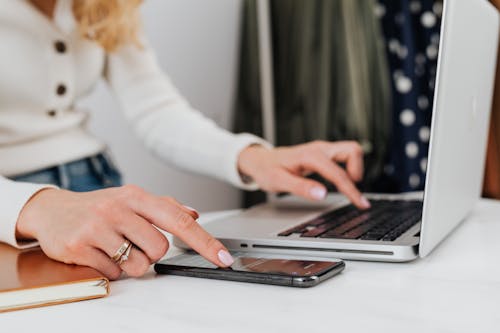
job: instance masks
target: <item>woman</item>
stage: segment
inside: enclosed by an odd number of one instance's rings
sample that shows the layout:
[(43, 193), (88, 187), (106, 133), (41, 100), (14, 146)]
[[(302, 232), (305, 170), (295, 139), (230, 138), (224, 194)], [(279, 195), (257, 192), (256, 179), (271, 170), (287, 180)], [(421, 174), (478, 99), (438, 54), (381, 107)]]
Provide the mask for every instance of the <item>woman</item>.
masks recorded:
[[(0, 172), (0, 183), (0, 240), (17, 247), (33, 246), (37, 241), (48, 256), (60, 261), (94, 267), (113, 280), (123, 271), (132, 276), (139, 276), (145, 273), (151, 263), (163, 257), (168, 248), (168, 241), (156, 228), (162, 229), (179, 237), (214, 264), (225, 268), (234, 262), (226, 248), (197, 224), (197, 212), (168, 197), (157, 197), (131, 185), (120, 187), (119, 175), (104, 153), (105, 147), (84, 129), (86, 115), (74, 106), (78, 99), (92, 89), (100, 77), (104, 77), (118, 100), (136, 133), (155, 154), (183, 168), (224, 179), (241, 188), (288, 192), (313, 200), (322, 200), (327, 195), (324, 185), (301, 177), (307, 172), (317, 172), (333, 183), (359, 208), (369, 208), (369, 203), (355, 187), (354, 182), (361, 180), (363, 169), (361, 148), (354, 142), (316, 142), (288, 148), (273, 148), (261, 139), (249, 134), (233, 135), (219, 128), (188, 105), (159, 68), (147, 43), (138, 33), (138, 0), (81, 0), (67, 1), (45, 0), (0, 0), (0, 38), (3, 48), (0, 57)], [(347, 171), (338, 166), (335, 161), (346, 163)]]

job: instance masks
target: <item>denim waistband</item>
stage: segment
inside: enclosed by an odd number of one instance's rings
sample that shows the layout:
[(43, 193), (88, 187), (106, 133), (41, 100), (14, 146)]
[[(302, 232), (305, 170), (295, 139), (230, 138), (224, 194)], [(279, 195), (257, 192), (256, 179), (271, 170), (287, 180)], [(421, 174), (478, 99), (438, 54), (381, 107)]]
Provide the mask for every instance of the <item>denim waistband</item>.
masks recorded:
[(16, 176), (11, 178), (12, 180), (25, 182), (56, 185), (61, 188), (79, 192), (83, 192), (118, 186), (122, 184), (121, 175), (112, 160), (107, 153), (100, 153), (100, 154), (79, 160), (22, 175)]

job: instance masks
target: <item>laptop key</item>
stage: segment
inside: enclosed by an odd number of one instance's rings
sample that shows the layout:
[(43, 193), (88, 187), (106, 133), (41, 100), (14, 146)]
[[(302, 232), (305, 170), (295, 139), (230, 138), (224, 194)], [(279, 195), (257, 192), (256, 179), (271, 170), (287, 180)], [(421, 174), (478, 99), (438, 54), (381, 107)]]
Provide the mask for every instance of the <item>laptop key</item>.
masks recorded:
[(383, 236), (384, 238), (384, 234), (376, 233), (367, 233), (360, 237), (361, 240), (380, 240)]
[(422, 202), (410, 201), (372, 200), (372, 208), (366, 211), (359, 211), (352, 205), (345, 206), (340, 208), (323, 214), (307, 222), (294, 227), (280, 233), (279, 236), (289, 236), (293, 234), (300, 234), (301, 237), (312, 237), (353, 239), (372, 240), (394, 240), (420, 220), (421, 214)]
[(369, 220), (371, 216), (369, 213), (365, 213), (352, 219), (343, 224), (336, 228), (320, 236), (320, 237), (325, 238), (344, 238), (343, 235), (348, 231)]
[[(301, 224), (297, 226), (293, 227), (278, 234), (278, 236), (285, 237), (289, 236), (293, 234), (301, 233), (307, 233), (310, 229), (306, 227), (313, 226), (319, 226), (324, 224), (329, 223), (336, 218), (340, 217), (341, 218), (351, 211), (356, 209), (353, 207), (348, 205), (332, 211), (330, 211), (325, 213), (307, 222)], [(320, 233), (324, 232), (331, 228), (327, 228)], [(304, 236), (307, 237), (311, 237), (311, 236)], [(317, 236), (312, 236), (313, 238)]]
[(395, 219), (388, 219), (390, 220), (386, 220), (378, 225), (377, 225), (369, 230), (363, 235), (358, 239), (365, 240), (379, 240), (382, 238), (389, 232), (393, 229), (400, 223), (399, 219), (393, 220)]
[(337, 223), (327, 223), (319, 226), (313, 229), (309, 230), (301, 235), (301, 237), (317, 237), (323, 234), (329, 230), (344, 222), (339, 222)]
[(315, 229), (311, 229), (307, 232), (301, 235), (301, 237), (317, 237), (331, 229), (335, 228), (344, 223), (349, 219), (357, 214), (357, 211), (352, 211), (342, 216), (328, 217), (321, 217), (326, 221), (322, 224), (318, 225)]
[[(361, 211), (356, 209), (341, 217), (340, 217), (329, 223), (324, 225), (321, 225), (319, 230), (311, 231), (301, 236), (310, 237), (335, 238), (345, 238), (344, 234), (348, 231), (360, 225), (362, 225), (370, 221), (373, 221), (371, 225), (382, 222), (377, 218), (382, 215), (384, 212), (377, 208), (376, 208), (364, 211)], [(351, 236), (347, 236), (348, 238)]]
[(278, 234), (278, 236), (289, 236), (293, 234), (301, 234), (302, 237), (315, 237), (325, 232), (330, 229), (335, 227), (337, 225), (327, 221), (323, 218), (318, 218), (310, 222), (305, 223), (290, 229)]
[(420, 221), (421, 217), (421, 215), (415, 215), (417, 216), (412, 216), (410, 217), (405, 221), (382, 238), (383, 241), (393, 241), (399, 237), (412, 227), (414, 225)]
[[(352, 229), (343, 235), (344, 237), (342, 238), (351, 239), (357, 239), (364, 235), (369, 231), (375, 227), (375, 226), (384, 222), (382, 219), (382, 221), (377, 219), (373, 219), (369, 221), (353, 229)], [(382, 234), (379, 238), (383, 236)]]

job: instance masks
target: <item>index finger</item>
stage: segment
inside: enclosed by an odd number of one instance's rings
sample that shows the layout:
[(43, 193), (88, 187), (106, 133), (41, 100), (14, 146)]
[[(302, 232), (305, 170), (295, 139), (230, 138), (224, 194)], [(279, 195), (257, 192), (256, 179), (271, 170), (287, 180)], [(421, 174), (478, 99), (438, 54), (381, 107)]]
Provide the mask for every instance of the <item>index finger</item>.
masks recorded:
[(212, 236), (197, 223), (195, 219), (184, 210), (174, 204), (169, 204), (160, 199), (141, 191), (136, 191), (128, 201), (131, 208), (139, 215), (158, 227), (178, 237), (198, 253), (214, 264), (220, 267), (226, 267), (231, 265), (234, 260), (225, 246), (219, 241)]
[(158, 226), (168, 232), (180, 238), (185, 243), (201, 255), (216, 265), (222, 267), (230, 266), (234, 261), (226, 247), (219, 241), (211, 235), (204, 229), (189, 215), (175, 207), (172, 210), (169, 215), (175, 218), (168, 218), (163, 221)]
[(370, 208), (370, 204), (366, 198), (364, 197), (344, 170), (333, 161), (329, 160), (326, 156), (315, 156), (314, 158), (310, 158), (306, 163), (306, 167), (318, 173), (326, 179), (334, 184), (340, 192), (344, 194), (353, 204), (359, 208), (364, 209)]

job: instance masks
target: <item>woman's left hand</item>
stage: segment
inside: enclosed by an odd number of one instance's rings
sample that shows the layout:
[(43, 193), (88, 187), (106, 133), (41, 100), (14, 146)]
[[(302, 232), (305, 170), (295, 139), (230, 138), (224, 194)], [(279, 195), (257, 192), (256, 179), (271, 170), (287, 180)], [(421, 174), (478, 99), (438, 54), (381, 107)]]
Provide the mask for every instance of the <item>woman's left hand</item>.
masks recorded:
[[(335, 185), (339, 191), (346, 195), (355, 206), (362, 209), (370, 208), (370, 202), (360, 193), (355, 184), (361, 180), (363, 175), (363, 152), (361, 147), (358, 143), (351, 141), (333, 142), (315, 141), (310, 143), (295, 146), (270, 149), (260, 146), (251, 146), (242, 151), (238, 160), (238, 166), (241, 173), (252, 178), (263, 190), (270, 192), (287, 192), (313, 200), (323, 200), (327, 194), (325, 186), (318, 182), (305, 178), (305, 175), (316, 172)], [(339, 166), (337, 162), (346, 163), (346, 170)]]

